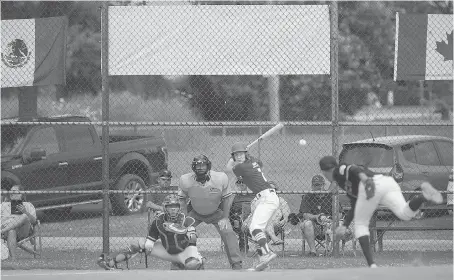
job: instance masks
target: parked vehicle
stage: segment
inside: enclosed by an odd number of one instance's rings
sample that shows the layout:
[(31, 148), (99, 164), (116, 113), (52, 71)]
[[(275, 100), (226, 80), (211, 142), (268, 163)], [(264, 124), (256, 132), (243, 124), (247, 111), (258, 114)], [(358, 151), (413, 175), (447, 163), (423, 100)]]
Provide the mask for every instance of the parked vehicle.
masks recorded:
[[(339, 162), (353, 163), (364, 166), (375, 172), (390, 175), (398, 182), (403, 191), (408, 191), (417, 190), (423, 181), (428, 181), (437, 189), (441, 191), (445, 191), (448, 184), (450, 171), (453, 169), (453, 140), (449, 138), (438, 136), (416, 135), (406, 135), (404, 136), (390, 136), (367, 139), (344, 144), (341, 152), (339, 156)], [(405, 194), (407, 199), (412, 195)], [(443, 195), (446, 204), (446, 194)]]
[[(54, 190), (102, 190), (102, 142), (94, 126), (90, 124), (56, 125), (51, 122), (89, 122), (89, 118), (77, 116), (62, 116), (60, 117), (39, 117), (32, 121), (48, 122), (48, 124), (21, 124), (25, 120), (14, 119), (12, 123), (1, 126), (1, 187), (4, 189), (15, 184), (22, 184), (25, 190), (37, 190), (41, 191)], [(161, 169), (167, 168), (168, 155), (164, 139), (160, 137), (124, 136), (113, 136), (109, 137), (109, 176), (111, 189), (120, 190), (144, 190), (156, 180)], [(43, 207), (49, 208), (85, 202), (97, 201), (101, 198), (101, 194), (66, 194), (29, 194), (26, 198), (38, 208)], [(145, 194), (113, 194), (110, 199), (114, 213), (123, 215), (139, 212), (145, 207)], [(71, 205), (64, 210), (71, 210)]]

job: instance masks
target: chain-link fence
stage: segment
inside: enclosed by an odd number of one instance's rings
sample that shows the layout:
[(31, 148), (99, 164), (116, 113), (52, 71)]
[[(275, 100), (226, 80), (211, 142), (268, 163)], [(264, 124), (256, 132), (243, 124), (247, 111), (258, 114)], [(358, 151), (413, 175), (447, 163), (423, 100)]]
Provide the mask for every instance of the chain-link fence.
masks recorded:
[[(271, 248), (283, 257), (277, 262), (283, 267), (324, 266), (327, 256), (342, 254), (344, 262), (357, 263), (352, 235), (345, 237), (346, 245), (332, 246), (332, 230), (350, 207), (345, 194), (320, 173), (318, 162), (323, 155), (336, 155), (340, 160), (366, 166), (373, 171), (393, 175), (409, 200), (423, 181), (429, 181), (444, 194), (443, 205), (425, 204), (414, 219), (403, 223), (383, 207), (371, 219), (371, 242), (383, 262), (393, 262), (404, 254), (436, 254), (430, 257), (452, 261), (452, 81), (393, 81), (396, 13), (452, 14), (452, 2), (341, 2), (337, 3), (261, 2), (109, 2), (109, 9), (100, 2), (17, 2), (2, 1), (2, 20), (67, 16), (66, 37), (66, 85), (2, 88), (2, 197), (9, 197), (7, 190), (17, 184), (23, 185), (24, 200), (34, 204), (39, 222), (33, 227), (35, 239), (23, 243), (40, 254), (34, 261), (31, 254), (17, 251), (19, 262), (37, 268), (92, 268), (101, 251), (119, 253), (145, 236), (155, 214), (146, 210), (150, 202), (160, 205), (166, 194), (177, 192), (180, 176), (190, 172), (193, 158), (200, 154), (208, 156), (214, 171), (223, 171), (230, 157), (231, 146), (236, 142), (250, 143), (279, 122), (285, 125), (279, 132), (251, 147), (250, 153), (261, 160), (266, 178), (276, 183), (282, 206), (267, 229)], [(252, 194), (237, 193), (230, 214), (230, 223), (235, 233), (244, 265), (252, 264), (255, 245), (245, 229), (250, 222)], [(199, 248), (211, 268), (228, 268), (225, 246), (214, 226), (203, 223), (197, 227)], [(312, 252), (325, 256), (303, 264), (300, 260)], [(145, 258), (143, 254), (130, 261), (129, 267), (141, 267)], [(168, 264), (152, 259), (149, 268), (168, 268)], [(229, 175), (232, 190), (240, 192), (235, 176)], [(169, 169), (173, 176), (160, 178), (159, 171)], [(307, 144), (298, 144), (303, 137)]]

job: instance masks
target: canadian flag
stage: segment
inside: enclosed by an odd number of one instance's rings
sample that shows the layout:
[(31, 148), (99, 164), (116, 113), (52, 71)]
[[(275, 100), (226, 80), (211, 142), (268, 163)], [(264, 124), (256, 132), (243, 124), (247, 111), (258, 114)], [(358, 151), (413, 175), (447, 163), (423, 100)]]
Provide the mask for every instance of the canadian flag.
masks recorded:
[(396, 18), (396, 32), (395, 49), (394, 72), (394, 80), (453, 80), (453, 20), (454, 18), (452, 14), (403, 14), (397, 13)]

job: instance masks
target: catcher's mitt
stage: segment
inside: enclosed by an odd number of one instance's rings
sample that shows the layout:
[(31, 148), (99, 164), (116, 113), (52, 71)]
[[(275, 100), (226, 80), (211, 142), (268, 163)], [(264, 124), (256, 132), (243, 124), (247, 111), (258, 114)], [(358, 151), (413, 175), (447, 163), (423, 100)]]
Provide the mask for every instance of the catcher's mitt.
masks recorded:
[(188, 230), (187, 228), (175, 223), (169, 222), (164, 222), (163, 225), (164, 229), (169, 232), (172, 232), (178, 234), (186, 234)]

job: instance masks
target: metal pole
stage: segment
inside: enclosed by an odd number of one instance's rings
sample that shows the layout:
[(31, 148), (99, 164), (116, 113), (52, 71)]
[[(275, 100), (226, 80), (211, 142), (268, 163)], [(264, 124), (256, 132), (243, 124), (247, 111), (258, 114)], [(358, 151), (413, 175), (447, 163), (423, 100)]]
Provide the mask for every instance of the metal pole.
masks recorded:
[[(338, 7), (336, 1), (332, 1), (329, 6), (330, 14), (330, 52), (331, 56), (330, 67), (331, 87), (332, 97), (331, 95), (332, 102), (331, 106), (332, 112), (332, 155), (337, 157), (339, 140), (338, 135), (339, 122), (338, 117), (338, 74), (338, 33)], [(333, 232), (339, 223), (339, 187), (336, 183), (332, 200), (333, 204)], [(334, 235), (333, 246), (333, 253), (335, 257), (339, 257), (339, 240)]]
[(110, 214), (109, 207), (109, 136), (109, 95), (108, 62), (108, 1), (103, 1), (101, 9), (101, 65), (102, 87), (102, 170), (103, 192), (103, 227), (102, 231), (103, 237), (103, 252), (108, 254), (110, 250), (109, 245), (109, 218)]
[(270, 121), (275, 122), (279, 122), (280, 120), (280, 98), (279, 94), (280, 82), (280, 77), (277, 75), (272, 75), (267, 77), (268, 88), (269, 94), (269, 117)]

